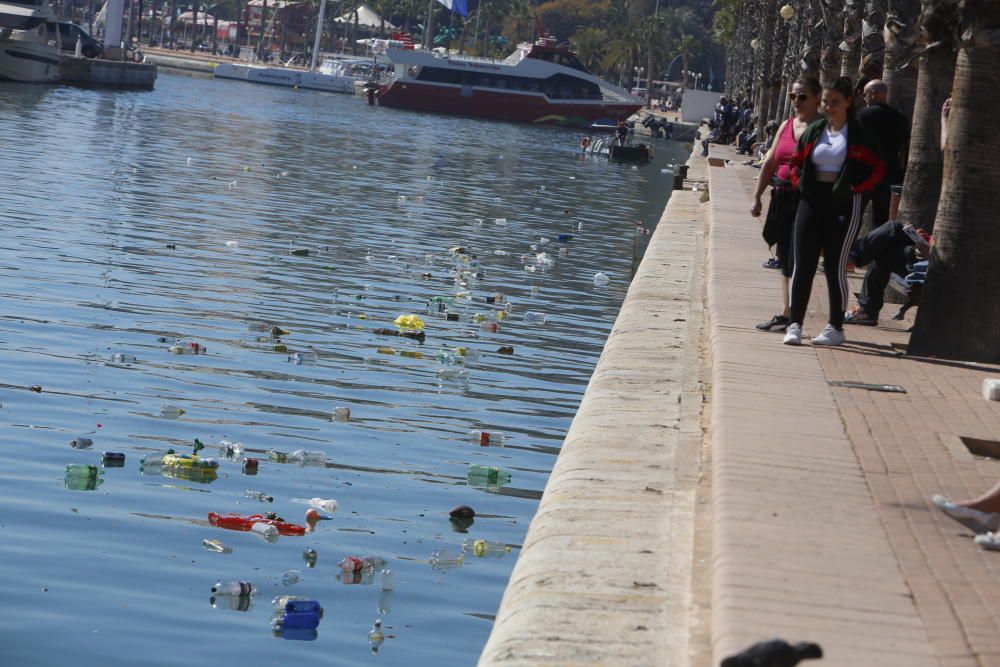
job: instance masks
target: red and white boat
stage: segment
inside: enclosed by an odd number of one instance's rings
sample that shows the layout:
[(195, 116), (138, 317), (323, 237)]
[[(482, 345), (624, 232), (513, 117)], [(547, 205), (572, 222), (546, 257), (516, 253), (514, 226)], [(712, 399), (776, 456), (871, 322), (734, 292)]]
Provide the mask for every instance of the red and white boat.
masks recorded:
[(502, 60), (449, 55), (433, 51), (389, 48), (385, 54), (393, 68), (390, 81), (379, 90), (378, 101), (380, 106), (432, 112), (456, 114), (498, 120), (576, 127), (587, 127), (595, 123), (614, 124), (629, 117), (642, 107), (642, 101), (623, 90), (589, 73), (574, 52), (557, 46), (552, 38), (542, 38), (534, 44), (521, 44), (513, 54)]

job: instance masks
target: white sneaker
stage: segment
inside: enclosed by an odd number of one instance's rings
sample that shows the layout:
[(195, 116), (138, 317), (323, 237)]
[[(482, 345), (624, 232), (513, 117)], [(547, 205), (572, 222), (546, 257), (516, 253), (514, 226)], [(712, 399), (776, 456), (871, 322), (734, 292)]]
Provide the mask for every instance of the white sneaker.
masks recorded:
[(783, 344), (788, 345), (801, 345), (802, 335), (802, 324), (792, 323), (788, 325), (786, 333), (783, 340)]
[(942, 495), (934, 495), (931, 500), (933, 504), (951, 518), (970, 529), (979, 534), (1000, 530), (1000, 514), (983, 512), (955, 504)]
[(845, 342), (846, 337), (843, 332), (828, 324), (825, 326), (820, 335), (812, 338), (813, 345), (830, 346), (835, 346), (840, 345)]

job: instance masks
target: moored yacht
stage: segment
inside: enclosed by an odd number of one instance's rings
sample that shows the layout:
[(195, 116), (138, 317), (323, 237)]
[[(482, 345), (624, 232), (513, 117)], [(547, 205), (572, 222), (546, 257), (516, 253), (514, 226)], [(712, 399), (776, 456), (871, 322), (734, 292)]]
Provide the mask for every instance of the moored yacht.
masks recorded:
[(58, 81), (60, 74), (60, 50), (58, 30), (49, 31), (49, 26), (55, 26), (55, 16), (46, 0), (2, 0), (0, 4), (0, 80), (37, 83)]
[(628, 117), (641, 108), (642, 102), (625, 91), (589, 73), (574, 52), (556, 45), (555, 39), (543, 38), (533, 44), (521, 43), (515, 52), (504, 60), (447, 55), (439, 52), (407, 49), (388, 49), (385, 56), (393, 65), (392, 79), (381, 89), (378, 99), (381, 106), (454, 114), (501, 120), (579, 127), (586, 127), (598, 122), (615, 123)]

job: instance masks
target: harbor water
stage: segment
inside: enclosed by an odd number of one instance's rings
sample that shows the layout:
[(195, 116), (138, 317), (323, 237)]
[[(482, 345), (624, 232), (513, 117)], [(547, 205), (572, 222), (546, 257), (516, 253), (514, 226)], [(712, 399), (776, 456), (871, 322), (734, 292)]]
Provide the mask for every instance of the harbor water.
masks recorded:
[[(0, 196), (0, 466), (3, 515), (0, 521), (0, 665), (357, 665), (470, 665), (479, 655), (544, 485), (628, 286), (634, 251), (646, 245), (636, 222), (652, 229), (668, 198), (673, 176), (660, 170), (686, 156), (685, 145), (659, 140), (655, 163), (635, 168), (580, 156), (578, 132), (370, 108), (354, 97), (161, 74), (152, 93), (2, 84), (0, 169), (7, 179)], [(212, 527), (206, 514), (276, 512), (288, 522), (303, 524), (309, 498), (337, 499), (339, 509), (313, 532), (268, 542), (256, 534)], [(326, 611), (312, 642), (273, 632), (271, 599), (295, 594), (319, 601)], [(211, 476), (138, 466), (141, 457), (170, 448), (189, 454), (196, 438), (221, 465)], [(378, 575), (343, 573), (337, 563), (346, 556), (381, 556), (395, 575), (391, 587)], [(378, 333), (406, 313), (426, 321), (424, 342)], [(212, 598), (211, 587), (219, 581), (250, 581), (258, 592), (251, 600)], [(446, 307), (459, 321), (428, 314), (427, 300), (469, 293)], [(460, 346), (475, 351), (463, 364), (443, 365), (435, 355)], [(475, 508), (474, 522), (450, 521), (448, 511), (458, 504)], [(309, 463), (283, 462), (270, 452), (317, 452)], [(94, 478), (66, 476), (69, 463), (97, 465)], [(227, 458), (217, 447), (221, 439), (241, 443), (244, 451)], [(497, 291), (512, 304), (506, 315), (485, 299)], [(124, 453), (124, 465), (101, 464), (104, 451)], [(471, 465), (501, 468), (504, 474), (469, 475)], [(487, 443), (469, 435), (474, 430), (505, 433)], [(243, 458), (259, 458), (257, 475), (244, 475)], [(479, 266), (448, 250), (457, 246), (477, 255)], [(378, 617), (380, 629), (374, 656), (368, 634)], [(206, 548), (202, 540), (220, 540), (232, 553)], [(611, 280), (596, 287), (597, 271)]]

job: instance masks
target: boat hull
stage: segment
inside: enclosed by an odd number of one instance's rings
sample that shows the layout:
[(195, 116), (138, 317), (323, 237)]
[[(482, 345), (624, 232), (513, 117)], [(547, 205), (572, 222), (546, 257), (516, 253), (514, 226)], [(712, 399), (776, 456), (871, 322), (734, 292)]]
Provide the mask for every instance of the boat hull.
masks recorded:
[(0, 40), (0, 80), (30, 83), (44, 83), (58, 81), (60, 76), (59, 55), (55, 48), (42, 44), (32, 42), (16, 40)]
[(355, 78), (292, 69), (252, 66), (226, 63), (216, 65), (214, 72), (215, 77), (286, 87), (351, 94), (355, 94), (356, 82)]
[(428, 112), (454, 114), (495, 120), (583, 128), (602, 121), (614, 124), (629, 117), (641, 108), (641, 104), (574, 100), (552, 100), (541, 94), (515, 94), (507, 92), (455, 86), (428, 85), (412, 81), (396, 81), (381, 90), (378, 100), (380, 106)]

